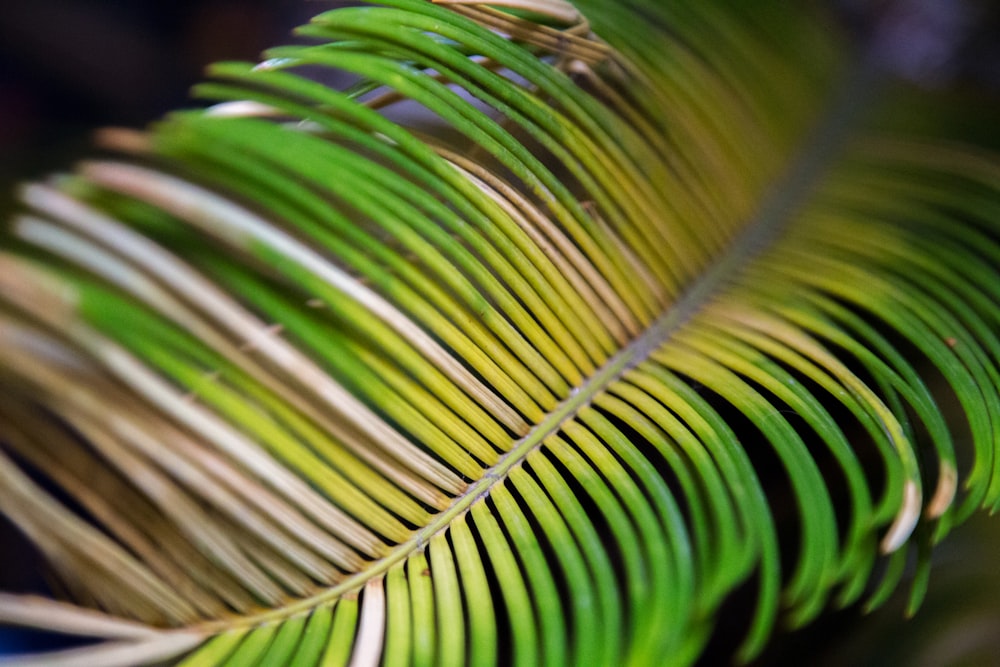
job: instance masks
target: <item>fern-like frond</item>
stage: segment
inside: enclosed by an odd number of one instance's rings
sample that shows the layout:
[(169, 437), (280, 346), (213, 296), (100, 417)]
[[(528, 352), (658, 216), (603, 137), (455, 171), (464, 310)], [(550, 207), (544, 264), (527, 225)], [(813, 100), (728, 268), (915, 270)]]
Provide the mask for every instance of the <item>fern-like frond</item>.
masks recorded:
[[(912, 552), (921, 565), (909, 605), (920, 604), (930, 548), (976, 508), (999, 505), (1000, 160), (965, 148), (866, 132), (862, 112), (879, 90), (868, 64), (854, 65), (821, 19), (778, 3), (673, 2), (382, 0), (377, 5), (329, 11), (301, 30), (313, 43), (273, 49), (261, 64), (218, 63), (195, 93), (214, 106), (172, 114), (144, 133), (108, 129), (99, 138), (108, 155), (21, 191), (22, 212), (9, 223), (0, 260), (0, 509), (40, 548), (62, 600), (0, 595), (0, 620), (104, 641), (23, 663), (106, 665), (180, 660), (182, 664), (688, 664), (701, 654), (734, 590), (754, 588), (740, 659), (757, 655), (780, 619), (797, 628), (831, 605), (880, 604), (893, 592)], [(330, 69), (352, 75), (344, 91), (321, 83)]]

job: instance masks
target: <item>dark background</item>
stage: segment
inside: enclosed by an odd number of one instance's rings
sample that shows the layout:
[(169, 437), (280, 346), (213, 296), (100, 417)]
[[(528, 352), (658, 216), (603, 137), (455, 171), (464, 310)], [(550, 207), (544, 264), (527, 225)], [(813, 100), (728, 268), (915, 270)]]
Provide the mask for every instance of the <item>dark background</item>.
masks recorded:
[(186, 90), (199, 79), (205, 65), (223, 59), (257, 60), (262, 48), (288, 42), (290, 31), (316, 13), (345, 3), (329, 0), (0, 0), (0, 183), (6, 196), (11, 181), (40, 175), (69, 165), (72, 156), (82, 153), (92, 128), (109, 125), (143, 126), (166, 111), (188, 104)]

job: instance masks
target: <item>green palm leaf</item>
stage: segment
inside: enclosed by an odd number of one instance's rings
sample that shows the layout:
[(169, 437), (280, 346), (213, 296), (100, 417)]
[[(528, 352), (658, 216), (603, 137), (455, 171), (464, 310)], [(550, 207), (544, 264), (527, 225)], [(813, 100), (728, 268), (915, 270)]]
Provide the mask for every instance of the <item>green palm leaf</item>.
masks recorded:
[[(196, 92), (215, 106), (172, 114), (145, 133), (107, 130), (100, 138), (112, 155), (22, 191), (23, 212), (10, 222), (0, 260), (1, 509), (45, 554), (62, 601), (15, 595), (0, 596), (0, 620), (104, 640), (23, 663), (111, 665), (178, 660), (183, 664), (686, 664), (698, 659), (735, 590), (753, 588), (740, 659), (757, 656), (779, 621), (798, 628), (830, 606), (880, 605), (897, 586), (911, 552), (920, 564), (909, 609), (921, 602), (930, 548), (977, 508), (1000, 505), (998, 369), (1000, 161), (967, 148), (867, 131), (861, 112), (881, 90), (869, 64), (844, 62), (845, 48), (818, 17), (773, 4), (546, 1), (475, 3), (384, 0), (378, 6), (327, 11), (302, 30), (314, 44), (274, 49), (262, 64), (220, 63)], [(320, 83), (332, 69), (354, 77), (344, 91)], [(963, 418), (946, 422), (941, 407), (954, 404)]]

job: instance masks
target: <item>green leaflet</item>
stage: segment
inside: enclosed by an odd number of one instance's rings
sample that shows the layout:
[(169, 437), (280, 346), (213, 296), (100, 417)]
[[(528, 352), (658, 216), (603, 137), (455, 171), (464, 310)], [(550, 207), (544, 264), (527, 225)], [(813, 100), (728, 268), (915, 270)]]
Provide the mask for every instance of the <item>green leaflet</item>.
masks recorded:
[[(37, 544), (73, 605), (16, 596), (0, 596), (0, 621), (106, 640), (63, 655), (66, 664), (125, 664), (174, 660), (186, 665), (691, 664), (713, 640), (744, 661), (758, 655), (779, 624), (801, 627), (832, 606), (883, 604), (897, 586), (911, 551), (919, 562), (908, 608), (915, 609), (926, 590), (931, 548), (976, 508), (1000, 506), (999, 297), (1000, 161), (947, 145), (868, 135), (860, 112), (877, 77), (838, 54), (843, 47), (819, 18), (772, 2), (505, 2), (494, 5), (389, 0), (320, 14), (302, 33), (314, 43), (271, 50), (262, 64), (218, 63), (196, 93), (217, 106), (172, 114), (144, 134), (109, 130), (102, 140), (118, 156), (84, 163), (75, 172), (22, 190), (23, 211), (6, 228), (0, 276), (0, 510)], [(750, 599), (741, 639), (716, 635), (724, 605), (739, 588)], [(358, 80), (341, 92), (318, 82), (333, 68)]]

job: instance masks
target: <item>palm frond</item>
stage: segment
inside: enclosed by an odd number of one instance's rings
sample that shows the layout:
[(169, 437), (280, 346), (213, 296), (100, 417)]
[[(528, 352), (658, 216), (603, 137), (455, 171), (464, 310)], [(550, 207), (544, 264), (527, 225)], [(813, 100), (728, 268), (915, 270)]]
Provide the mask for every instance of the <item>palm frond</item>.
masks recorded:
[[(757, 656), (779, 622), (802, 627), (828, 607), (885, 602), (914, 554), (919, 568), (909, 605), (915, 611), (925, 590), (930, 549), (976, 509), (999, 506), (1000, 160), (972, 149), (866, 131), (863, 111), (879, 95), (879, 80), (814, 13), (777, 3), (534, 1), (380, 0), (379, 5), (326, 11), (301, 30), (313, 43), (273, 49), (261, 64), (222, 63), (195, 92), (213, 106), (171, 114), (146, 132), (107, 130), (98, 139), (109, 154), (21, 191), (22, 212), (9, 222), (0, 261), (0, 508), (45, 554), (59, 599), (0, 595), (0, 620), (104, 641), (14, 664), (397, 664), (688, 664), (701, 655), (734, 591), (755, 588), (738, 658)], [(344, 91), (320, 83), (328, 69), (353, 75)]]

